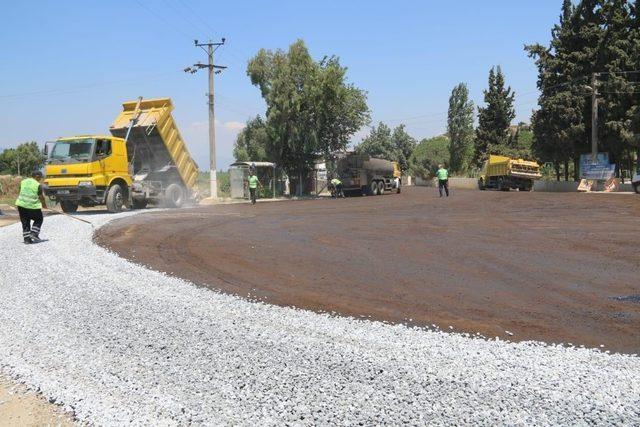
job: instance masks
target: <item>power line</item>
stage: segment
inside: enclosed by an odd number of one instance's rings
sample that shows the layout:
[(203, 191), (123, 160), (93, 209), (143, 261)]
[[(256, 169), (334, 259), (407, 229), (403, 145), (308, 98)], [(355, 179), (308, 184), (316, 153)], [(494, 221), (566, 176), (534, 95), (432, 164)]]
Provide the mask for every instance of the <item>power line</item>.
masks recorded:
[(147, 76), (133, 79), (105, 82), (98, 82), (65, 89), (51, 89), (27, 92), (8, 94), (0, 95), (0, 98), (4, 99), (17, 98), (29, 96), (44, 95), (51, 95), (73, 93), (88, 89), (123, 84), (131, 84), (155, 80), (172, 75), (178, 75), (177, 73), (184, 70), (178, 70), (170, 72)]
[(186, 38), (193, 41), (193, 37), (182, 31), (177, 27), (176, 28), (175, 23), (170, 22), (161, 15), (151, 9), (138, 0), (134, 0), (137, 4), (151, 14), (164, 23), (170, 28), (177, 33)]
[[(192, 20), (189, 18), (188, 14), (184, 13), (173, 5), (169, 0), (163, 0), (165, 4), (180, 16), (192, 29), (197, 29), (195, 30), (199, 32), (205, 27), (201, 27)], [(209, 34), (209, 32), (206, 28), (205, 31), (201, 33), (204, 35)]]

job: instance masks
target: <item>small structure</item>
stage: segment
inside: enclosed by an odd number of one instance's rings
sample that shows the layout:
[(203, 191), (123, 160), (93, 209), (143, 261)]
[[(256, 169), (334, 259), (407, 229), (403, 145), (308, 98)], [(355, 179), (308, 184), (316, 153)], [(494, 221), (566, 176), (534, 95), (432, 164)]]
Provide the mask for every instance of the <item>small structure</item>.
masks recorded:
[(230, 175), (230, 188), (231, 198), (249, 198), (248, 188), (244, 187), (251, 168), (255, 167), (258, 178), (264, 187), (265, 193), (262, 194), (262, 197), (275, 198), (277, 194), (282, 192), (281, 186), (277, 176), (276, 164), (271, 162), (261, 162), (239, 161), (230, 165), (229, 171)]

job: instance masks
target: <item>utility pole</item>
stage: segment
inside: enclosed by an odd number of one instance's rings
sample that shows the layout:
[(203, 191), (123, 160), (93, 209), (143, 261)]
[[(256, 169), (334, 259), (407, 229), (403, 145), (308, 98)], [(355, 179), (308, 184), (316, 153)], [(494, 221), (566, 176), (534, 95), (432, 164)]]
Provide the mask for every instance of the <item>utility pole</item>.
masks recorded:
[(591, 128), (592, 139), (591, 143), (592, 159), (595, 162), (597, 158), (598, 146), (598, 83), (597, 79), (599, 75), (598, 73), (593, 73), (591, 78), (592, 100), (592, 130)]
[(184, 69), (185, 72), (193, 74), (203, 68), (208, 68), (208, 95), (209, 129), (210, 169), (210, 197), (217, 200), (217, 184), (216, 161), (215, 138), (215, 122), (214, 99), (214, 74), (217, 74), (227, 67), (223, 66), (214, 65), (214, 52), (225, 43), (225, 38), (221, 38), (221, 42), (211, 42), (211, 40), (207, 43), (199, 43), (198, 40), (194, 40), (194, 45), (204, 50), (207, 54), (208, 60), (208, 64), (203, 64), (199, 62), (190, 67)]

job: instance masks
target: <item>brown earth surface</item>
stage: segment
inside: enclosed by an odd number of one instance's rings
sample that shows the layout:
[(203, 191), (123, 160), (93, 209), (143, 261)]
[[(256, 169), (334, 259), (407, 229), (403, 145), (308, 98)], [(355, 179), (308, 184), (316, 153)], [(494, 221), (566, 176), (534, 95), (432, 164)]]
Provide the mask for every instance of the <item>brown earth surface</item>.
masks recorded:
[(537, 340), (570, 343), (632, 353), (640, 353), (640, 197), (632, 194), (598, 194), (455, 191), (450, 198), (439, 199), (433, 188), (407, 188), (402, 194), (367, 197), (201, 207), (176, 211), (152, 212), (115, 221), (99, 231), (95, 240), (126, 258), (213, 289), (276, 304), (421, 326), (435, 324), (442, 328), (518, 340)]

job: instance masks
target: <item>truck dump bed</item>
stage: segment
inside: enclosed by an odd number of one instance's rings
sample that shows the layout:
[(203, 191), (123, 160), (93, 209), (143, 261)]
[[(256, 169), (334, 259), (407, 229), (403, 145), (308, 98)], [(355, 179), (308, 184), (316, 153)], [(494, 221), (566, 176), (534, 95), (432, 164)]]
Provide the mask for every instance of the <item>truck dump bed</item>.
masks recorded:
[(486, 167), (486, 174), (488, 177), (499, 176), (511, 176), (532, 179), (538, 179), (541, 177), (540, 168), (538, 163), (521, 159), (512, 159), (508, 157), (496, 155), (490, 155)]
[(158, 98), (154, 99), (142, 100), (137, 110), (138, 101), (131, 101), (123, 103), (123, 110), (114, 121), (110, 129), (113, 136), (125, 138), (132, 119), (134, 119), (134, 123), (127, 141), (127, 153), (133, 168), (133, 175), (145, 174), (152, 177), (160, 172), (164, 173), (169, 169), (175, 168), (177, 175), (187, 190), (194, 193), (198, 174), (198, 168), (191, 156), (180, 134), (171, 113), (174, 107), (170, 98)]

